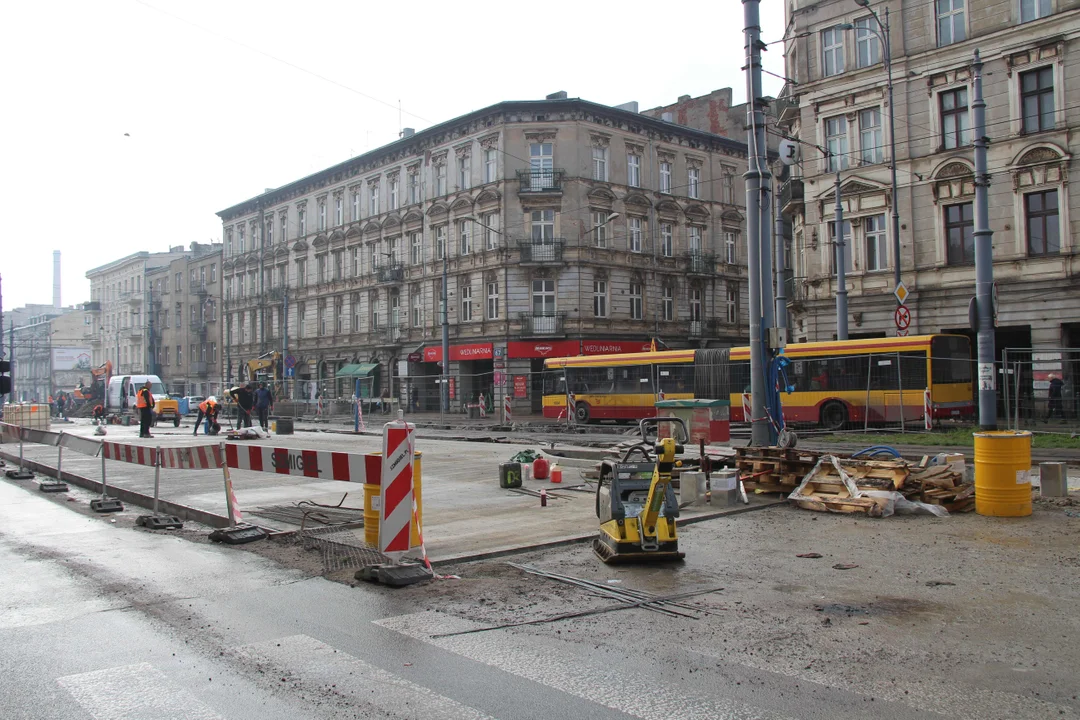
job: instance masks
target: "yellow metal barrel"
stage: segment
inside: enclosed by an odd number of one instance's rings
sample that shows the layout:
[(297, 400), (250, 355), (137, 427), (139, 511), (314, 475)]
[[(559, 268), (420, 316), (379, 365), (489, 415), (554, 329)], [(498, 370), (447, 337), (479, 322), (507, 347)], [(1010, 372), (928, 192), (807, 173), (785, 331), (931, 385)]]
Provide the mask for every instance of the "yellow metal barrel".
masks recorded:
[(974, 433), (975, 467), (975, 508), (977, 513), (984, 516), (1013, 517), (1029, 516), (1032, 512), (1031, 486), (1030, 479), (1032, 434), (1027, 431), (989, 431)]
[[(364, 483), (364, 508), (363, 513), (365, 542), (373, 546), (378, 546), (381, 493), (381, 483)], [(417, 519), (422, 524), (422, 453), (414, 452), (413, 484), (413, 488), (416, 505), (416, 515), (410, 523), (410, 547), (420, 547), (420, 530), (417, 526)], [(372, 454), (381, 456), (381, 452)]]

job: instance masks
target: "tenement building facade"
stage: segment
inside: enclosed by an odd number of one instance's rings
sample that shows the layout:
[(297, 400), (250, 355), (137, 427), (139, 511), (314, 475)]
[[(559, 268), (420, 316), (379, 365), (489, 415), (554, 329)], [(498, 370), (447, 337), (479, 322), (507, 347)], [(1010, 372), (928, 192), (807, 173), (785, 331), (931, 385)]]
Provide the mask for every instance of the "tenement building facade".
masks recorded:
[[(449, 325), (451, 390), (454, 404), (509, 393), (519, 411), (539, 410), (543, 360), (553, 356), (639, 350), (658, 336), (671, 347), (720, 347), (744, 342), (747, 333), (742, 174), (747, 166), (744, 142), (558, 93), (542, 101), (502, 102), (416, 133), (406, 130), (398, 141), (223, 210), (226, 376), (241, 380), (247, 360), (280, 351), (289, 395), (306, 398), (317, 387), (330, 396), (351, 396), (356, 368), (369, 379), (363, 392), (395, 398), (412, 410), (438, 410), (442, 324)], [(444, 271), (449, 279), (445, 319), (440, 298)], [(348, 379), (337, 375), (349, 365)]]
[[(977, 47), (982, 59), (991, 181), (989, 206), (997, 294), (996, 348), (1080, 348), (1080, 290), (1072, 210), (1079, 203), (1068, 182), (1071, 163), (1080, 143), (1076, 85), (1080, 80), (1080, 3), (1076, 0), (876, 0), (868, 4), (849, 0), (793, 0), (789, 5), (785, 52), (788, 84), (775, 106), (782, 130), (802, 141), (801, 158), (781, 192), (781, 208), (793, 223), (789, 264), (794, 276), (789, 296), (794, 340), (826, 340), (835, 336), (836, 260), (834, 238), (835, 178), (840, 175), (851, 337), (896, 335), (893, 269), (898, 261), (910, 295), (911, 333), (968, 332), (968, 304), (975, 291), (973, 227), (974, 196), (972, 59)], [(895, 202), (899, 213), (900, 255), (895, 257), (890, 215)], [(889, 107), (886, 59), (891, 59), (894, 106)], [(897, 163), (897, 193), (893, 197), (889, 166)], [(889, 135), (889, 113), (895, 113), (895, 138)], [(884, 39), (886, 16), (890, 27), (888, 47)]]

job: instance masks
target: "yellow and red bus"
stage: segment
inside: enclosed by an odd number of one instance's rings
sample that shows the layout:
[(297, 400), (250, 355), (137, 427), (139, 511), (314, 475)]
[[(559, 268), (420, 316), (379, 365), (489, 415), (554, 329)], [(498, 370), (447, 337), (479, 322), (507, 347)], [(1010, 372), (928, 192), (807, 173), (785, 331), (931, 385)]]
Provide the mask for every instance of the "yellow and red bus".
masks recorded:
[[(785, 372), (793, 391), (780, 393), (786, 422), (837, 428), (850, 424), (898, 422), (901, 416), (909, 423), (924, 418), (924, 390), (930, 391), (931, 414), (935, 419), (971, 417), (975, 411), (969, 338), (959, 335), (925, 335), (919, 336), (791, 344), (782, 351), (789, 362)], [(543, 410), (546, 418), (566, 417), (568, 389), (574, 396), (577, 422), (605, 420), (633, 421), (654, 415), (656, 399), (729, 399), (731, 421), (744, 423), (743, 394), (749, 392), (749, 347), (727, 349), (694, 349), (547, 359), (545, 365)]]

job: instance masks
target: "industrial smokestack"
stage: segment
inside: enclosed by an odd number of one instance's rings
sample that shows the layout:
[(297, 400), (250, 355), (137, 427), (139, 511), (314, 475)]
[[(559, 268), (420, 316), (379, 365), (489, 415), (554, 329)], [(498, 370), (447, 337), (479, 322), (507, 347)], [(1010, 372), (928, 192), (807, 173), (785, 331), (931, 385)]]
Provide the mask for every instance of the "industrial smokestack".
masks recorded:
[(58, 250), (53, 252), (53, 305), (56, 309), (61, 307), (61, 254)]

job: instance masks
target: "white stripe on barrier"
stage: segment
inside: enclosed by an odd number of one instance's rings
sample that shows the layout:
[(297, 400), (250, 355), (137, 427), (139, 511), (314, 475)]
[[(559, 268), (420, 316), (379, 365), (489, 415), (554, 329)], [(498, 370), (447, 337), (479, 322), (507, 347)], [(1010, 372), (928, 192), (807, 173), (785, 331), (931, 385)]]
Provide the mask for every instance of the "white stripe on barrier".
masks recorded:
[(411, 544), (411, 529), (410, 522), (413, 518), (414, 498), (413, 458), (414, 454), (413, 425), (401, 421), (395, 421), (384, 425), (381, 483), (381, 497), (379, 531), (379, 548), (382, 553), (407, 552)]
[(363, 483), (368, 482), (375, 483), (379, 482), (379, 466), (378, 459), (359, 454), (247, 445), (229, 444), (225, 445), (225, 460), (228, 467), (241, 470), (301, 476), (321, 479)]
[(98, 455), (102, 448), (101, 442), (66, 433), (61, 433), (59, 443), (61, 447), (72, 450), (81, 454), (88, 455), (93, 457)]
[(102, 455), (107, 459), (152, 467), (155, 466), (155, 449), (146, 447), (110, 442), (102, 442)]
[(508, 425), (512, 423), (512, 404), (511, 399), (508, 395), (504, 399), (503, 409), (504, 413), (504, 424)]
[(179, 469), (221, 469), (224, 459), (219, 445), (201, 445), (197, 446), (170, 448), (162, 448), (161, 467)]
[(933, 430), (933, 408), (929, 389), (927, 387), (924, 391), (924, 426), (925, 430)]

